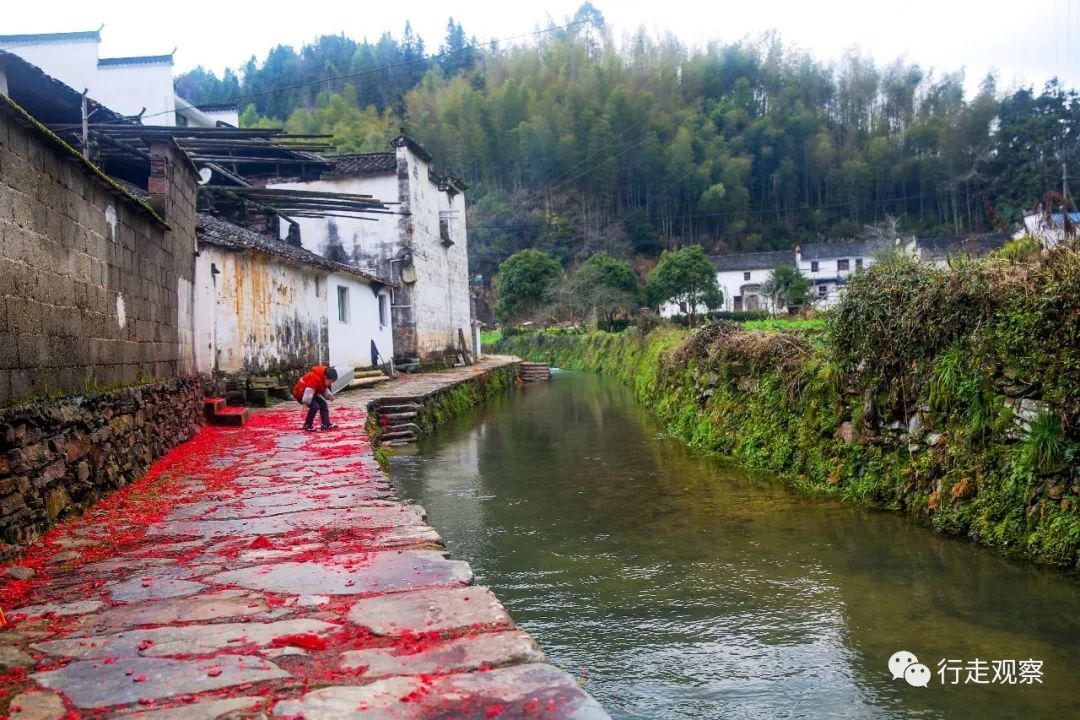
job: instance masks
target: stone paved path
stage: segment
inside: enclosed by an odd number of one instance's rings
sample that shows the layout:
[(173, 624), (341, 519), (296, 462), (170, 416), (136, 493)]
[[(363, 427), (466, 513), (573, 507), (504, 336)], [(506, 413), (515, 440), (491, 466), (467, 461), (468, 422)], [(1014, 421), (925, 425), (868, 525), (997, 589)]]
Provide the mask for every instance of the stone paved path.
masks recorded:
[(315, 434), (300, 433), (299, 407), (290, 403), (254, 414), (245, 429), (209, 427), (155, 464), (145, 478), (100, 502), (85, 515), (58, 526), (0, 579), (8, 625), (0, 631), (0, 713), (18, 720), (91, 717), (157, 720), (200, 720), (216, 718), (365, 718), (415, 720), (430, 718), (569, 718), (591, 720), (609, 717), (569, 675), (547, 664), (533, 639), (517, 627), (489, 589), (471, 585), (472, 573), (467, 563), (450, 558), (419, 507), (400, 502), (374, 460), (364, 430), (366, 404), (375, 395), (423, 394), (474, 372), (467, 369), (412, 379), (339, 398), (333, 410), (339, 430)]

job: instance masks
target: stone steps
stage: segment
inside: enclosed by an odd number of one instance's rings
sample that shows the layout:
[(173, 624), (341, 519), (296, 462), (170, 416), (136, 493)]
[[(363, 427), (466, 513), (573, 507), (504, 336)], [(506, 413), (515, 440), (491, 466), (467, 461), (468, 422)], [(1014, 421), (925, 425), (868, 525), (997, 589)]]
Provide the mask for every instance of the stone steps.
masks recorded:
[(392, 425), (398, 424), (403, 421), (408, 421), (413, 420), (418, 416), (418, 412), (414, 411), (409, 411), (407, 412), (400, 412), (380, 414), (380, 419), (383, 420)]
[(245, 425), (247, 419), (250, 415), (251, 409), (247, 407), (243, 407), (229, 406), (222, 409), (209, 416), (209, 421), (211, 425), (241, 427)]
[(239, 427), (244, 425), (251, 411), (248, 407), (229, 406), (225, 398), (212, 397), (204, 399), (204, 413), (209, 424), (221, 426), (234, 426)]
[(225, 409), (227, 404), (225, 398), (217, 397), (212, 397), (208, 398), (204, 398), (204, 414), (208, 419), (218, 412)]
[(417, 403), (400, 403), (396, 404), (380, 404), (377, 410), (381, 413), (391, 414), (418, 411), (421, 407), (421, 405)]
[(518, 373), (519, 379), (523, 382), (542, 382), (550, 380), (550, 365), (543, 363), (524, 362), (519, 364)]

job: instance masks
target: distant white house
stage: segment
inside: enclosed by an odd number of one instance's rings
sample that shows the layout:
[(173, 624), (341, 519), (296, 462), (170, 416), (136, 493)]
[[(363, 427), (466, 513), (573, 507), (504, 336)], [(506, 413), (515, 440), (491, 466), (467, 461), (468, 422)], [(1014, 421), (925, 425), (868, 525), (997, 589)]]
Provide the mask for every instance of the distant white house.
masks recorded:
[(92, 31), (34, 34), (0, 35), (0, 49), (13, 53), (43, 70), (47, 74), (79, 91), (87, 90), (89, 97), (123, 115), (131, 116), (144, 115), (147, 124), (172, 126), (179, 125), (214, 127), (218, 121), (238, 126), (237, 108), (228, 106), (214, 106), (211, 112), (204, 112), (185, 99), (175, 94), (173, 83), (173, 54), (118, 57), (100, 57), (101, 29)]
[[(1065, 235), (1064, 223), (1065, 219), (1064, 213), (1052, 214), (1048, 220), (1041, 212), (1024, 216), (1022, 229), (1015, 233), (1013, 237), (1017, 239), (1024, 236), (1031, 236), (1039, 239), (1045, 248), (1055, 248), (1064, 241)], [(1071, 212), (1068, 217), (1071, 223), (1080, 229), (1080, 212)]]
[(789, 251), (743, 253), (723, 255), (715, 255), (710, 258), (717, 272), (717, 280), (724, 297), (723, 310), (733, 311), (748, 310), (767, 310), (773, 313), (772, 300), (761, 293), (762, 287), (769, 278), (774, 268), (781, 266), (796, 266), (796, 252)]
[(335, 169), (318, 180), (278, 180), (267, 187), (373, 196), (390, 204), (389, 213), (363, 219), (344, 217), (296, 217), (303, 247), (334, 261), (346, 263), (378, 277), (389, 278), (395, 285), (391, 308), (395, 358), (405, 362), (451, 356), (459, 352), (461, 337), (470, 353), (479, 354), (478, 337), (473, 321), (469, 282), (465, 192), (466, 186), (456, 177), (435, 171), (431, 155), (410, 137), (402, 135), (392, 141), (392, 152), (348, 154), (333, 158)]
[(810, 243), (796, 246), (797, 268), (812, 282), (812, 293), (815, 306), (822, 308), (828, 308), (836, 304), (846, 279), (853, 273), (874, 263), (875, 255), (890, 248), (887, 244), (866, 242), (827, 242), (825, 243)]

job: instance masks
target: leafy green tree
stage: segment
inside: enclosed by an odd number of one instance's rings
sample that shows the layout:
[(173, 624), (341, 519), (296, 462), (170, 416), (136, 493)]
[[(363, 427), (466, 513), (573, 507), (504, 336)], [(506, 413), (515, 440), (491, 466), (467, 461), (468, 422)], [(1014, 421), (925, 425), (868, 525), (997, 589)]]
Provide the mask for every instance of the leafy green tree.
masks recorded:
[(495, 279), (496, 304), (494, 313), (502, 322), (511, 322), (521, 319), (538, 310), (542, 304), (548, 301), (553, 287), (562, 273), (561, 266), (546, 253), (530, 248), (515, 253), (502, 262)]
[(762, 285), (761, 292), (771, 300), (774, 311), (787, 308), (804, 306), (809, 303), (811, 292), (811, 281), (796, 267), (781, 264), (772, 270), (769, 277)]
[(718, 307), (723, 303), (723, 296), (717, 282), (716, 271), (701, 247), (694, 245), (675, 251), (665, 251), (646, 282), (645, 291), (650, 303), (656, 307), (669, 301), (685, 305), (692, 327), (700, 305), (710, 309)]
[(596, 314), (598, 320), (602, 320), (609, 330), (617, 314), (632, 311), (639, 301), (639, 285), (637, 277), (627, 262), (618, 259), (605, 252), (599, 252), (589, 257), (577, 270), (567, 284), (568, 296), (567, 300), (575, 307)]

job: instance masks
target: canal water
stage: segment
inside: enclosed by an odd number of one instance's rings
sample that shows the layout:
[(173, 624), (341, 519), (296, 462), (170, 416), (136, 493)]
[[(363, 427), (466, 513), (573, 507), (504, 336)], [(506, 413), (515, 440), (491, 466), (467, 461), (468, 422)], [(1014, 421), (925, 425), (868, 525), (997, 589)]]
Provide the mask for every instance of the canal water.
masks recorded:
[[(1080, 718), (1080, 579), (1005, 559), (961, 541), (947, 540), (898, 516), (804, 496), (766, 475), (747, 472), (664, 436), (662, 428), (617, 381), (587, 374), (556, 372), (552, 383), (518, 387), (422, 441), (416, 454), (394, 456), (391, 474), (404, 495), (422, 504), (456, 558), (470, 561), (480, 584), (491, 586), (521, 626), (536, 637), (552, 662), (577, 676), (615, 719), (820, 718)], [(889, 657), (899, 650), (913, 653), (930, 671), (929, 686), (915, 687), (889, 673)], [(1025, 666), (1030, 684), (1020, 684), (1020, 661), (1041, 662)], [(947, 662), (944, 684), (938, 668)]]

